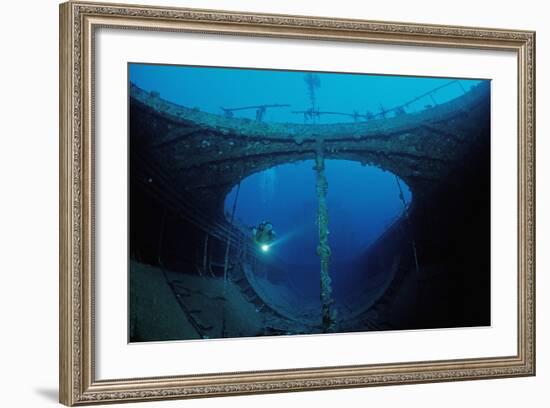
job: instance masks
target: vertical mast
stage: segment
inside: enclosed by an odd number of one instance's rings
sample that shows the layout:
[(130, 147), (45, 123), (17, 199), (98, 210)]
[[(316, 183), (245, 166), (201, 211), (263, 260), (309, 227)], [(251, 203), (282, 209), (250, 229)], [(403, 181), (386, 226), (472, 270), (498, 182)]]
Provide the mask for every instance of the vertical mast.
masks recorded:
[(319, 242), (317, 248), (317, 253), (320, 258), (321, 263), (320, 278), (320, 295), (322, 310), (322, 332), (329, 332), (334, 329), (335, 319), (334, 313), (331, 309), (333, 303), (331, 281), (329, 270), (331, 252), (328, 240), (329, 231), (328, 228), (328, 208), (326, 200), (328, 189), (328, 184), (325, 173), (323, 142), (319, 140), (316, 152), (315, 170), (317, 174), (316, 177), (316, 190), (318, 202), (318, 215), (317, 219), (319, 236)]
[(304, 80), (307, 86), (311, 105), (309, 112), (312, 123), (315, 123), (316, 119), (318, 116), (318, 108), (316, 102), (316, 89), (320, 87), (320, 80), (318, 76), (311, 73), (305, 74)]
[[(331, 252), (328, 240), (329, 231), (328, 226), (328, 208), (326, 199), (328, 191), (328, 183), (325, 173), (324, 150), (324, 144), (322, 139), (318, 139), (315, 152), (316, 190), (318, 205), (317, 218), (319, 242), (317, 248), (317, 254), (320, 258), (320, 287), (321, 315), (322, 321), (321, 328), (324, 333), (333, 331), (335, 324), (335, 312), (332, 308), (333, 301), (332, 296), (331, 278), (329, 272)], [(316, 98), (316, 91), (320, 86), (320, 80), (318, 75), (309, 73), (305, 75), (304, 80), (307, 86), (311, 106), (309, 110), (304, 112), (304, 118), (309, 117), (314, 124), (319, 115), (319, 111)]]

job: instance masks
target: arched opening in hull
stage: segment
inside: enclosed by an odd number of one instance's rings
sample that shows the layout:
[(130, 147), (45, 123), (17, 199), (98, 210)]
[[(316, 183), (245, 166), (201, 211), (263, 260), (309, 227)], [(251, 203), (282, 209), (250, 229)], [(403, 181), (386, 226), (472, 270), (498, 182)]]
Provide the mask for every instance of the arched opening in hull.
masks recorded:
[[(274, 305), (288, 315), (297, 317), (307, 315), (314, 321), (320, 319), (321, 297), (321, 258), (319, 254), (319, 202), (316, 186), (316, 168), (314, 160), (306, 160), (277, 166), (251, 175), (232, 188), (225, 200), (225, 213), (227, 221), (245, 232), (256, 247), (265, 265), (248, 265), (260, 292), (265, 297), (264, 301)], [(368, 258), (367, 250), (395, 223), (404, 217), (412, 199), (411, 190), (398, 176), (377, 167), (346, 160), (326, 160), (324, 170), (327, 183), (326, 206), (328, 210), (328, 222), (329, 270), (332, 307), (339, 321), (366, 308), (380, 297), (393, 277), (391, 265), (379, 265)], [(267, 223), (273, 227), (274, 235), (266, 242), (257, 242), (258, 231)]]

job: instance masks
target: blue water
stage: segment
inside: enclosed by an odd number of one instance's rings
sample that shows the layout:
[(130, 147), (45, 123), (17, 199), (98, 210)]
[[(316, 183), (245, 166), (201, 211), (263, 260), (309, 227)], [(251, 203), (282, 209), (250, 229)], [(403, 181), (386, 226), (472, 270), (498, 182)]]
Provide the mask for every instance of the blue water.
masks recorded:
[[(313, 159), (302, 162), (277, 166), (269, 170), (254, 174), (241, 182), (234, 220), (244, 226), (253, 227), (263, 220), (271, 221), (278, 236), (277, 240), (265, 256), (274, 256), (289, 264), (319, 264), (319, 259), (316, 253), (318, 231), (316, 223), (317, 211), (317, 202), (314, 166)], [(357, 162), (338, 160), (327, 160), (325, 172), (329, 185), (327, 199), (329, 214), (330, 243), (333, 260), (349, 260), (355, 257), (372, 243), (403, 210), (403, 204), (399, 197), (399, 192), (395, 175), (373, 166), (363, 166)], [(226, 216), (230, 220), (238, 186), (235, 186), (225, 201)], [(400, 180), (406, 203), (410, 203), (411, 193), (404, 182)]]
[[(307, 110), (311, 105), (303, 72), (243, 69), (175, 66), (164, 65), (129, 64), (129, 80), (144, 90), (159, 92), (161, 97), (172, 102), (190, 107), (196, 107), (205, 112), (222, 114), (221, 107), (228, 108), (267, 104), (291, 104), (289, 108), (268, 109), (264, 121), (303, 123), (303, 115), (291, 113), (292, 111)], [(334, 111), (346, 113), (358, 112), (362, 114), (368, 111), (378, 113), (382, 108), (389, 109), (409, 101), (422, 94), (452, 81), (448, 78), (437, 78), (373, 75), (318, 73), (320, 86), (316, 91), (317, 107), (323, 111)], [(461, 95), (471, 87), (476, 85), (481, 81), (460, 79), (460, 84), (455, 83), (438, 91), (434, 96), (436, 103), (442, 103)], [(428, 96), (410, 105), (408, 112), (423, 110), (426, 105), (433, 105), (434, 101)], [(327, 115), (320, 118), (320, 123), (332, 123), (353, 120), (342, 116)], [(236, 117), (255, 119), (255, 110), (234, 112)]]

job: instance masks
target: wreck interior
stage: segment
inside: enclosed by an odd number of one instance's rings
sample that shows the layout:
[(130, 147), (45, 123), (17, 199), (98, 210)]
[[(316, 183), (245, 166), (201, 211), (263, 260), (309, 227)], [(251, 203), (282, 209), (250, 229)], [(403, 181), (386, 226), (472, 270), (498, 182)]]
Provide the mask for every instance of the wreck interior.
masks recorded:
[[(129, 252), (130, 296), (129, 341), (144, 341), (243, 337), (269, 335), (483, 326), (490, 325), (490, 82), (482, 82), (455, 98), (414, 113), (386, 114), (364, 121), (324, 124), (275, 123), (213, 114), (171, 103), (156, 92), (148, 92), (131, 83), (129, 89), (129, 198), (130, 247)], [(317, 267), (309, 270), (286, 266), (283, 254), (275, 252), (268, 255), (250, 239), (249, 227), (235, 216), (239, 189), (245, 179), (275, 167), (310, 162), (316, 225), (318, 229)], [(384, 170), (392, 177), (401, 210), (369, 244), (355, 250), (346, 268), (353, 271), (345, 289), (338, 289), (338, 258), (331, 255), (328, 233), (331, 227), (326, 198), (329, 189), (324, 170), (333, 161), (344, 161)], [(299, 282), (307, 273), (313, 289), (305, 295)]]

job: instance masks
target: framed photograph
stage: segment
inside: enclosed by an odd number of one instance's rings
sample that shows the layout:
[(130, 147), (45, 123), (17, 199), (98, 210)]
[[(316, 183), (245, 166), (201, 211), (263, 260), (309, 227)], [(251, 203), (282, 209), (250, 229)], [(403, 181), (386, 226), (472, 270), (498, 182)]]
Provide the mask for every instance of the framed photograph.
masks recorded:
[(535, 32), (525, 31), (142, 6), (70, 2), (60, 5), (60, 402), (71, 405), (525, 376), (535, 375)]

